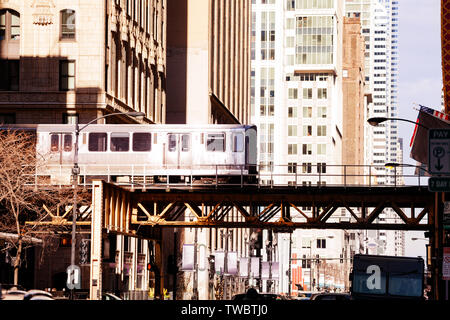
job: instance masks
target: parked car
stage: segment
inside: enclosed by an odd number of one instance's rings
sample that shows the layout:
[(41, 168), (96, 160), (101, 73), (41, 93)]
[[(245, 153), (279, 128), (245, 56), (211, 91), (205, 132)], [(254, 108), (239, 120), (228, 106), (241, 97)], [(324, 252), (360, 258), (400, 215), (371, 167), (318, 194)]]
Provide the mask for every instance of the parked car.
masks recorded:
[(55, 300), (52, 294), (46, 291), (42, 290), (34, 289), (30, 289), (32, 290), (28, 290), (23, 297), (23, 300)]
[(296, 300), (310, 300), (313, 295), (319, 293), (316, 291), (298, 291)]
[(4, 300), (27, 300), (25, 301), (32, 300), (54, 300), (52, 294), (46, 291), (35, 289), (31, 289), (27, 291), (20, 287), (21, 289), (17, 287), (13, 286), (6, 290), (2, 290), (1, 299)]
[(351, 295), (348, 293), (327, 293), (323, 292), (325, 293), (320, 293), (314, 294), (311, 296), (311, 300), (318, 300), (325, 301), (323, 300), (341, 301), (352, 300)]
[(2, 292), (1, 299), (4, 300), (23, 300), (23, 298), (26, 293), (26, 291), (17, 289), (15, 288), (11, 288), (13, 289), (6, 290)]

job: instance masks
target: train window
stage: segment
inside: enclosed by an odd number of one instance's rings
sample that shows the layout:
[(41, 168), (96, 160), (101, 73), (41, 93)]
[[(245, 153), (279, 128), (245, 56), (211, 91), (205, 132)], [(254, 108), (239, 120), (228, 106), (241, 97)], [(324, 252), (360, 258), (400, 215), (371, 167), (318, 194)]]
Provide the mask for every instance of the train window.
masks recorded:
[(151, 133), (133, 133), (133, 151), (151, 151)]
[(244, 135), (241, 133), (233, 133), (232, 138), (233, 136), (233, 152), (242, 152), (244, 149)]
[(54, 152), (58, 151), (59, 149), (59, 135), (57, 134), (51, 134), (51, 151)]
[(64, 151), (68, 152), (72, 151), (72, 135), (70, 134), (65, 134), (64, 137)]
[(220, 133), (216, 134), (207, 134), (207, 151), (219, 151), (224, 152), (225, 150), (225, 134), (223, 133)]
[(176, 150), (177, 140), (177, 136), (174, 134), (169, 134), (168, 137), (168, 151), (171, 152), (175, 151)]
[(89, 141), (88, 150), (91, 151), (96, 151), (105, 152), (107, 149), (107, 134), (105, 133), (89, 133)]
[(111, 133), (111, 135), (110, 150), (116, 152), (125, 152), (129, 151), (129, 134), (127, 133)]
[(190, 145), (189, 147), (190, 141), (190, 135), (186, 134), (183, 134), (181, 137), (181, 151), (184, 152), (189, 151)]

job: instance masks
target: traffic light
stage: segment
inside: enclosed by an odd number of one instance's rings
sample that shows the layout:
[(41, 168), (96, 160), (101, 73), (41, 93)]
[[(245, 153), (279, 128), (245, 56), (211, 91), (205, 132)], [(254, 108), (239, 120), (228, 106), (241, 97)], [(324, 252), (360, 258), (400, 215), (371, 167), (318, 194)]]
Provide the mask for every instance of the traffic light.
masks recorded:
[(340, 263), (343, 263), (343, 254), (340, 254)]
[(62, 247), (71, 247), (71, 245), (72, 241), (71, 236), (63, 235), (61, 236), (60, 237), (59, 246)]

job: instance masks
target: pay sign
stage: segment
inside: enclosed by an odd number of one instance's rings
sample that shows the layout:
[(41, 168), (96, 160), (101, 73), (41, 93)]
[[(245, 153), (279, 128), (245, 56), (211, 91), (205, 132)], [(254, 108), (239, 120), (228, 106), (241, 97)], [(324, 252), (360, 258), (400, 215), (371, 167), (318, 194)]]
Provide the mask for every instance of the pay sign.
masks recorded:
[(429, 158), (428, 167), (431, 174), (450, 174), (450, 129), (429, 129), (429, 153), (428, 151)]

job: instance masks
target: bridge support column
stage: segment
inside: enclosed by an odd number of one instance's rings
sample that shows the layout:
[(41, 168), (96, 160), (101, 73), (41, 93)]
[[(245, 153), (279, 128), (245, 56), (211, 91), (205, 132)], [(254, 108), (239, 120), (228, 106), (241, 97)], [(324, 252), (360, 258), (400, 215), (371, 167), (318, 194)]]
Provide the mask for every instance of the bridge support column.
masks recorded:
[(97, 180), (93, 181), (92, 194), (91, 233), (91, 255), (90, 286), (90, 300), (102, 300), (102, 249), (103, 215), (104, 208), (103, 189), (103, 182)]

